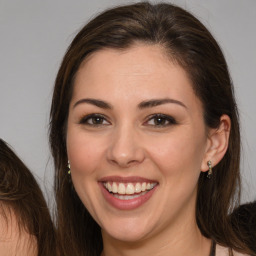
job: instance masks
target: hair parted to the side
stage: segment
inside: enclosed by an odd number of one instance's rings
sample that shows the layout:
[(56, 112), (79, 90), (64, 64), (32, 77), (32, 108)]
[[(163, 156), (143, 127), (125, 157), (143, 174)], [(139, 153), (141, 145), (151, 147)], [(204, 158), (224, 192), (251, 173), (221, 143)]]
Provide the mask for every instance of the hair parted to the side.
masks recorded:
[(240, 251), (249, 252), (245, 245), (233, 231), (228, 218), (228, 213), (239, 200), (240, 194), (240, 136), (237, 107), (234, 97), (232, 84), (225, 59), (220, 48), (214, 38), (201, 22), (188, 12), (174, 5), (162, 3), (154, 5), (146, 2), (131, 5), (118, 7), (105, 11), (89, 22), (76, 36), (67, 50), (61, 65), (56, 79), (51, 108), (50, 125), (50, 143), (55, 165), (55, 187), (57, 207), (58, 232), (62, 255), (98, 255), (102, 249), (102, 244), (100, 228), (91, 217), (81, 202), (70, 182), (67, 174), (66, 131), (66, 126), (69, 108), (75, 76), (82, 62), (92, 53), (105, 48), (126, 49), (138, 42), (142, 43), (159, 45), (165, 50), (171, 61), (179, 64), (187, 73), (191, 81), (195, 93), (203, 104), (205, 124), (213, 129), (218, 127), (221, 115), (226, 114), (231, 118), (231, 131), (227, 153), (218, 165), (214, 166), (212, 179), (208, 180), (205, 173), (201, 173), (198, 184), (198, 193), (196, 211), (197, 223), (203, 235), (210, 238), (223, 245)]
[(36, 238), (38, 256), (56, 256), (56, 250), (55, 229), (52, 222), (48, 208), (42, 192), (38, 184), (30, 171), (7, 144), (0, 138), (0, 213), (7, 223), (6, 222), (7, 227), (13, 223), (7, 217), (12, 212), (17, 220), (19, 231), (24, 230), (32, 237)]

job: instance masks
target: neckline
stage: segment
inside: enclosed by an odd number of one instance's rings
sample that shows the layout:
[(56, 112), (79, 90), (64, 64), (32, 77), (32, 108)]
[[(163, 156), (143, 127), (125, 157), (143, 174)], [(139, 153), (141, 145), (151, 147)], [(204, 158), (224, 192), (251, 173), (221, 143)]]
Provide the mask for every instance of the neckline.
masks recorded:
[[(216, 242), (213, 240), (212, 240), (210, 253), (209, 256), (215, 256), (216, 254)], [(104, 254), (102, 251), (101, 256), (104, 256)]]

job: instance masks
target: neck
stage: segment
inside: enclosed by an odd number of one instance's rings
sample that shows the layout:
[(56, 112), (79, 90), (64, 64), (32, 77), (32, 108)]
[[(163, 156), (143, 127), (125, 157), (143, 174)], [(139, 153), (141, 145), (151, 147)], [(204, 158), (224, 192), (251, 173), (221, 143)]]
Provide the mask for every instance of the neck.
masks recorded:
[(188, 221), (181, 223), (176, 222), (174, 227), (170, 231), (170, 229), (163, 230), (154, 236), (145, 238), (140, 241), (132, 242), (120, 241), (109, 236), (103, 232), (103, 240), (104, 250), (101, 256), (141, 256), (145, 255), (150, 256), (179, 256), (183, 255), (198, 256), (208, 256), (210, 253), (211, 241), (203, 236), (197, 226), (196, 221), (188, 218)]

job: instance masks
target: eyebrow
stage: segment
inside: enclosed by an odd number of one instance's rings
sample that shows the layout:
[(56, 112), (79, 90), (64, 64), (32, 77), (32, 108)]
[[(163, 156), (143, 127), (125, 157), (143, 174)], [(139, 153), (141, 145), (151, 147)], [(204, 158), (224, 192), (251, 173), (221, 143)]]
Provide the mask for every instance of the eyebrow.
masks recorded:
[(82, 99), (76, 102), (73, 107), (74, 108), (78, 105), (84, 103), (86, 103), (97, 106), (97, 107), (105, 109), (112, 109), (112, 106), (108, 103), (104, 101), (95, 99), (87, 98), (83, 99)]
[[(180, 101), (173, 99), (167, 98), (163, 98), (165, 99), (154, 99), (146, 101), (141, 102), (138, 106), (139, 109), (149, 108), (154, 107), (165, 104), (170, 103), (177, 104), (187, 109), (187, 106), (183, 103)], [(73, 108), (80, 104), (85, 103), (97, 106), (98, 107), (104, 109), (113, 109), (112, 105), (104, 101), (96, 99), (89, 98), (85, 98), (85, 99), (78, 100), (74, 105)]]
[(138, 106), (140, 110), (141, 109), (155, 107), (163, 104), (172, 103), (177, 104), (187, 109), (187, 106), (183, 103), (180, 101), (173, 99), (167, 98), (163, 98), (165, 99), (154, 99), (146, 101), (141, 102)]

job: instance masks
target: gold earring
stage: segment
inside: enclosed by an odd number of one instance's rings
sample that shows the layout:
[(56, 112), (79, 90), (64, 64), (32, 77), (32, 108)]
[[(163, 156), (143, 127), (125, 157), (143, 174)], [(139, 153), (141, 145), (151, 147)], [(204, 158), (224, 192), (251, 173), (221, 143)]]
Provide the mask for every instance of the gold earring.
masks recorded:
[(210, 179), (212, 176), (212, 163), (209, 159), (209, 161), (207, 161), (208, 168), (209, 168), (208, 172), (207, 177), (208, 178)]
[(70, 175), (71, 174), (70, 163), (68, 159), (67, 169), (68, 167), (68, 174)]

